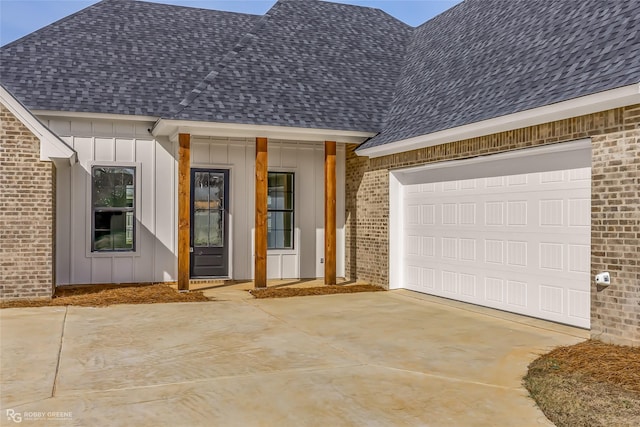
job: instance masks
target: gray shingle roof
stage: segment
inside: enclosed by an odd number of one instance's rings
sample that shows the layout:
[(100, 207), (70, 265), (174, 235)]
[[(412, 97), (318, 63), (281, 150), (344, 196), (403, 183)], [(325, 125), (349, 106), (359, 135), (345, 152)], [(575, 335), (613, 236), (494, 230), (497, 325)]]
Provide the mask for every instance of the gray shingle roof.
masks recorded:
[(202, 121), (308, 127), (347, 130), (378, 131), (391, 100), (408, 38), (412, 28), (377, 9), (307, 0), (281, 0), (263, 17), (124, 0), (106, 0), (2, 48), (0, 56), (0, 75), (3, 83), (31, 109), (146, 115)]
[(476, 122), (640, 82), (640, 0), (539, 0), (533, 1), (467, 0), (417, 28), (413, 35), (393, 103), (382, 132), (362, 145), (360, 149), (367, 148)]
[(391, 100), (404, 55), (404, 49), (412, 28), (377, 9), (308, 0), (287, 0), (278, 2), (213, 71), (197, 90), (183, 101), (187, 106), (175, 114), (173, 118), (221, 122), (275, 125), (346, 130), (378, 131)]
[(0, 79), (30, 109), (160, 116), (169, 113), (171, 106), (175, 105), (208, 73), (211, 68), (240, 38), (259, 16), (134, 1), (107, 0), (92, 6), (3, 47), (0, 52)]
[(467, 0), (414, 30), (377, 9), (311, 0), (280, 0), (264, 17), (181, 7), (130, 0), (106, 0), (0, 48), (0, 81), (30, 109), (142, 115), (189, 120), (381, 132), (360, 147), (368, 148), (640, 82), (640, 0), (539, 0), (533, 1)]

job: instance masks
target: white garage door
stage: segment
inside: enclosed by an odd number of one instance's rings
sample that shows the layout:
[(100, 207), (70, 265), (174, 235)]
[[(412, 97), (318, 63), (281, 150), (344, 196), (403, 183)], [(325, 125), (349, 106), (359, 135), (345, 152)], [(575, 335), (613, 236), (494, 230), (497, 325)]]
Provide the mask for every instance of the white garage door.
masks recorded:
[[(588, 167), (439, 181), (400, 185), (402, 205), (402, 286), (412, 290), (586, 328), (590, 326), (590, 191), (591, 171)], [(529, 169), (542, 159), (533, 157)], [(499, 169), (499, 163), (486, 170)], [(544, 169), (544, 163), (536, 166)]]

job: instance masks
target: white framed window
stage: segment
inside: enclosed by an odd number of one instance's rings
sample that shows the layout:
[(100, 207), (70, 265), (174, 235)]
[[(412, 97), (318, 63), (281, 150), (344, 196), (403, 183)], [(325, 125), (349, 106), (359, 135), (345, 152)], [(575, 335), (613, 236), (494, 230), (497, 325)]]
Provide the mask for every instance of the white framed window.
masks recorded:
[(137, 167), (130, 165), (91, 165), (91, 233), (90, 237), (92, 253), (135, 252), (136, 245), (137, 173)]

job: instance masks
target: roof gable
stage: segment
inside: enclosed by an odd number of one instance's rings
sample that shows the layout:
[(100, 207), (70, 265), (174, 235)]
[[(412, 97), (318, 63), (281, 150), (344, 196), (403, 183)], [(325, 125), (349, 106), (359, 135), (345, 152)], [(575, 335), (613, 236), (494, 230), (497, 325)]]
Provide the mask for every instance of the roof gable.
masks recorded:
[(62, 159), (68, 159), (72, 164), (76, 162), (77, 157), (75, 151), (43, 124), (18, 100), (4, 86), (0, 85), (0, 101), (22, 124), (28, 128), (31, 133), (39, 139), (40, 143), (40, 160), (51, 161)]

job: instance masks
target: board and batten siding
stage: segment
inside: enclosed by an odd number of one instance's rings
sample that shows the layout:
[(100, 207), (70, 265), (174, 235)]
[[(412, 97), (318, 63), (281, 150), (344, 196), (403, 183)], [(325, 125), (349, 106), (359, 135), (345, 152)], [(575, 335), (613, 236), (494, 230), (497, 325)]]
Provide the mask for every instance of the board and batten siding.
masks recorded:
[[(56, 273), (58, 285), (100, 283), (162, 282), (177, 280), (177, 145), (166, 138), (155, 138), (147, 131), (154, 123), (136, 121), (72, 120), (50, 117), (39, 118), (63, 139), (77, 152), (78, 165), (57, 171), (57, 252)], [(324, 199), (323, 177), (324, 143), (317, 143), (269, 140), (269, 171), (295, 172), (295, 246), (293, 250), (269, 250), (268, 255), (268, 278), (301, 278), (324, 277)], [(237, 280), (252, 279), (253, 271), (254, 184), (255, 140), (192, 136), (192, 168), (230, 169), (230, 277)], [(91, 253), (91, 168), (93, 164), (136, 165), (136, 252)], [(345, 148), (339, 145), (337, 155), (337, 276), (344, 276), (345, 218)]]
[[(81, 120), (68, 121), (57, 118), (40, 118), (77, 152), (78, 162), (74, 167), (60, 170), (57, 177), (57, 258), (56, 273), (58, 285), (73, 284), (105, 283), (158, 282), (175, 280), (177, 271), (176, 242), (176, 176), (175, 145), (167, 139), (154, 139), (147, 130), (154, 124), (149, 122)], [(91, 253), (91, 168), (93, 164), (114, 165), (123, 164), (136, 166), (136, 252), (104, 253)]]
[[(268, 141), (268, 170), (272, 172), (293, 172), (295, 177), (294, 224), (294, 248), (290, 250), (269, 250), (267, 256), (267, 274), (269, 279), (311, 278), (324, 276), (324, 142)], [(193, 136), (191, 144), (192, 167), (230, 169), (230, 252), (231, 256), (230, 277), (242, 280), (253, 278), (253, 250), (255, 162), (255, 143), (254, 139), (234, 138), (201, 137)], [(337, 276), (344, 276), (345, 220), (345, 147), (338, 145), (336, 166), (337, 182)]]

